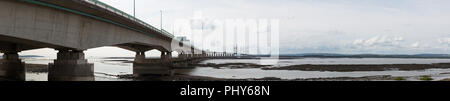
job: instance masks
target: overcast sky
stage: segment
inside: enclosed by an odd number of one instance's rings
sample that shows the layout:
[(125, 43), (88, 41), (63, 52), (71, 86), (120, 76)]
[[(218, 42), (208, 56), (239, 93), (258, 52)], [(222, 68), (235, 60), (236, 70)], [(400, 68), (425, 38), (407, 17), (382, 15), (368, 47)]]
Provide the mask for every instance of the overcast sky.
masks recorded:
[[(280, 19), (280, 51), (282, 54), (289, 53), (343, 53), (347, 54), (364, 53), (399, 54), (438, 53), (450, 54), (450, 0), (136, 0), (136, 16), (140, 19), (154, 26), (159, 28), (160, 24), (160, 10), (163, 10), (163, 25), (164, 29), (171, 30), (176, 19), (188, 19), (193, 17), (195, 12), (201, 12), (205, 19)], [(133, 16), (133, 0), (100, 0), (126, 12)], [(106, 47), (108, 48), (89, 49), (86, 54), (100, 54), (106, 51), (134, 56), (133, 52), (126, 51), (116, 48)], [(37, 53), (34, 50), (30, 53)]]

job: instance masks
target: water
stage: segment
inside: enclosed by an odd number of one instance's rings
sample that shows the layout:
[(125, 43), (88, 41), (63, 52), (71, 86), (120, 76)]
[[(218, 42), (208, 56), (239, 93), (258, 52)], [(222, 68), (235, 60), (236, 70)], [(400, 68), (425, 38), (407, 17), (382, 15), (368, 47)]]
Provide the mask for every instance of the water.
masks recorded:
[[(440, 73), (450, 73), (450, 69), (431, 69), (415, 71), (369, 71), (347, 72), (332, 72), (310, 71), (288, 70), (262, 70), (258, 68), (244, 69), (218, 69), (210, 67), (199, 67), (192, 69), (180, 69), (175, 71), (178, 73), (195, 76), (202, 76), (220, 78), (245, 79), (250, 78), (254, 78), (275, 77), (285, 79), (310, 78), (318, 78), (341, 77), (357, 77), (381, 75), (404, 76), (409, 76), (432, 75), (436, 79), (441, 79), (450, 78), (450, 75), (443, 75)], [(275, 66), (283, 66), (307, 64), (421, 64), (442, 63), (446, 63), (450, 62), (450, 59), (413, 59), (391, 58), (307, 58), (303, 59), (282, 59), (276, 64), (272, 64)], [(132, 63), (123, 63), (122, 60), (131, 61), (134, 59), (113, 59), (91, 58), (87, 60), (91, 63), (94, 63), (95, 77), (96, 81), (130, 81), (130, 79), (120, 79), (111, 76), (103, 75), (103, 73), (116, 75), (131, 74), (133, 73), (132, 68)], [(202, 64), (213, 63), (217, 64), (230, 63), (251, 63), (265, 65), (256, 59), (215, 59), (211, 60), (207, 60), (200, 63)], [(28, 81), (47, 81), (47, 73), (27, 73), (26, 77)], [(47, 64), (53, 61), (53, 59), (45, 58), (30, 58), (22, 60), (27, 63), (40, 64)]]
[[(90, 63), (94, 63), (95, 80), (98, 81), (132, 81), (129, 79), (120, 79), (116, 77), (112, 76), (104, 75), (103, 73), (114, 75), (118, 75), (133, 74), (133, 72), (132, 63), (124, 63), (116, 60), (120, 60), (133, 61), (133, 59), (107, 59), (95, 58), (91, 58), (87, 60)], [(47, 81), (47, 74), (49, 73), (26, 73), (26, 80), (29, 81)], [(22, 60), (26, 63), (37, 64), (44, 64), (53, 63), (53, 59), (43, 57), (45, 58), (29, 58), (24, 59)]]

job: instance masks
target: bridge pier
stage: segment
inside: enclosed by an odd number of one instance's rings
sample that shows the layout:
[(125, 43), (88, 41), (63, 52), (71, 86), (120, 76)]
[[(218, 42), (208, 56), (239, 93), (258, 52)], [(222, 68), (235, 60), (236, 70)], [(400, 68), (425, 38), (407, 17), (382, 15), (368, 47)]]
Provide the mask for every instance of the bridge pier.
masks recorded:
[(3, 77), (7, 79), (12, 80), (25, 81), (25, 63), (20, 60), (19, 58), (18, 51), (2, 50), (2, 53), (5, 53), (0, 61), (0, 77)]
[(134, 63), (145, 63), (145, 52), (136, 52), (135, 59), (134, 58)]
[(49, 69), (48, 80), (51, 81), (93, 81), (95, 80), (94, 75), (94, 64), (89, 64), (87, 60), (85, 58), (83, 51), (67, 50), (60, 50), (57, 54), (57, 59), (53, 61), (55, 62), (49, 64)]
[(143, 52), (136, 52), (136, 55), (135, 60), (133, 64), (133, 74), (136, 78), (137, 77), (148, 75), (169, 75), (169, 76), (174, 74), (172, 68), (171, 53), (169, 52), (161, 52), (161, 59), (146, 59), (145, 57), (145, 53)]
[(180, 53), (178, 56), (179, 61), (180, 60), (184, 60), (185, 56), (183, 53)]
[(171, 63), (172, 57), (172, 56), (171, 52), (161, 52), (161, 59), (163, 63)]
[(175, 64), (173, 64), (177, 66), (176, 67), (184, 68), (188, 67), (188, 62), (187, 64), (188, 59), (187, 61), (187, 55), (183, 52), (179, 54), (178, 57), (178, 58)]

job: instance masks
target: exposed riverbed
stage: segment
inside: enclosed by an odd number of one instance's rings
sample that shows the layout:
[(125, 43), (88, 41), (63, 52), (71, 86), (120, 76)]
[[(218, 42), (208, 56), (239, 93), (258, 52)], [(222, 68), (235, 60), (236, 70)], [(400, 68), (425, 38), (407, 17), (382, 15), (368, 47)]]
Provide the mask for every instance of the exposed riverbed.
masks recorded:
[[(401, 80), (418, 81), (425, 76), (429, 76), (434, 80), (442, 80), (450, 78), (450, 66), (447, 66), (450, 59), (422, 59), (380, 58), (315, 58), (293, 59), (281, 59), (275, 64), (263, 64), (257, 59), (214, 59), (201, 62), (193, 68), (185, 69), (175, 69), (176, 75), (169, 77), (156, 77), (134, 78), (132, 75), (132, 59), (115, 59), (94, 58), (88, 59), (90, 63), (94, 63), (95, 69), (95, 76), (96, 81), (129, 81), (152, 80), (175, 81), (188, 81), (192, 80), (199, 81), (214, 81), (218, 80), (247, 81), (259, 80), (290, 81), (368, 81)], [(27, 64), (27, 81), (47, 81), (47, 76), (46, 68), (48, 63), (52, 62), (52, 59), (38, 58), (23, 59)]]

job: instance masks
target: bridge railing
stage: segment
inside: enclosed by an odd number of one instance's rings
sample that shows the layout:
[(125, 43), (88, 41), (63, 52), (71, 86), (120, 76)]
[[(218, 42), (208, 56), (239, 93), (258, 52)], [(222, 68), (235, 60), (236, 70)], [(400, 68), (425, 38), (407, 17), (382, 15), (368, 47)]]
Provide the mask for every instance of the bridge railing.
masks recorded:
[(171, 33), (163, 29), (160, 31), (164, 34), (171, 34)]
[(174, 35), (164, 30), (162, 30), (162, 31), (145, 22), (140, 20), (141, 19), (138, 19), (133, 16), (129, 15), (129, 14), (122, 11), (118, 9), (107, 4), (97, 0), (83, 0), (85, 1), (92, 4), (105, 9), (109, 11), (117, 14), (129, 19), (130, 20), (135, 21), (135, 22), (145, 26), (153, 30), (157, 31), (161, 31), (162, 34), (167, 36), (171, 38), (174, 38)]

